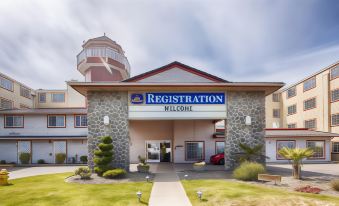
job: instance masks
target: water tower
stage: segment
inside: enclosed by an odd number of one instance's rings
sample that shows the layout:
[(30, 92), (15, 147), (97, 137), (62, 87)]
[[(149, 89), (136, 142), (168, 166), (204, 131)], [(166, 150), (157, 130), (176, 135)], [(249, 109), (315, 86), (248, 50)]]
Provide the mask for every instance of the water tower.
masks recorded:
[(85, 77), (85, 82), (98, 82), (117, 81), (121, 81), (130, 77), (130, 66), (126, 56), (125, 57), (124, 52), (119, 44), (104, 35), (100, 37), (90, 39), (82, 45), (83, 49), (77, 56), (77, 68)]

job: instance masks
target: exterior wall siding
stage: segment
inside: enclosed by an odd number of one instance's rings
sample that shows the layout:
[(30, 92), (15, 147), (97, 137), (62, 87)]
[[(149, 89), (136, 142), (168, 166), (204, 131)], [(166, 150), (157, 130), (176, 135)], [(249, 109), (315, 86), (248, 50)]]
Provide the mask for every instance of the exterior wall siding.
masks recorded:
[[(127, 92), (90, 92), (88, 95), (88, 115), (88, 153), (89, 151), (88, 159), (88, 163), (91, 168), (95, 167), (94, 166), (93, 158), (94, 156), (94, 150), (97, 149), (97, 146), (100, 142), (100, 137), (110, 135), (113, 139), (113, 157), (112, 166), (117, 167), (123, 168), (129, 170), (129, 146), (130, 141), (129, 136), (128, 105), (128, 97)], [(105, 126), (103, 120), (104, 116), (109, 116), (109, 125)]]
[[(242, 151), (239, 146), (239, 143), (244, 143), (251, 146), (262, 144), (263, 146), (265, 143), (264, 139), (265, 117), (265, 94), (262, 92), (228, 92), (228, 113), (226, 126), (225, 151), (225, 169), (232, 169), (236, 167), (237, 161), (237, 153), (241, 153)], [(251, 125), (245, 125), (245, 117), (250, 115), (251, 119)], [(259, 162), (265, 163), (265, 158), (260, 158)], [(265, 148), (263, 148), (262, 154), (265, 155)]]

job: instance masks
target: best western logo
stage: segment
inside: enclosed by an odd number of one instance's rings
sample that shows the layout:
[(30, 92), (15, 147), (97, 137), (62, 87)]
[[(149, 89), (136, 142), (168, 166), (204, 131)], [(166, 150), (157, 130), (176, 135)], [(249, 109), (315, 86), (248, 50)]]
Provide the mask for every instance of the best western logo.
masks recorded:
[(131, 103), (134, 104), (142, 104), (144, 100), (144, 98), (143, 94), (139, 94), (139, 93), (137, 94), (131, 94)]

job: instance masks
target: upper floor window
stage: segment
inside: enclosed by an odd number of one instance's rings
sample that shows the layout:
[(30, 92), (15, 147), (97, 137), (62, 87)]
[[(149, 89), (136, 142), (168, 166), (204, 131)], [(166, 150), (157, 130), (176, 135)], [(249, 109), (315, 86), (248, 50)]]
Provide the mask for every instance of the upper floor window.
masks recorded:
[(5, 115), (5, 128), (23, 128), (24, 126), (24, 119), (23, 115)]
[(1, 87), (10, 91), (13, 91), (14, 89), (14, 83), (13, 81), (6, 78), (2, 76), (0, 76), (0, 87)]
[(305, 100), (304, 103), (304, 110), (307, 110), (312, 109), (316, 107), (316, 98), (312, 98), (312, 99)]
[(339, 77), (339, 65), (335, 67), (330, 70), (330, 77), (331, 79), (335, 79), (335, 78)]
[(314, 129), (316, 129), (316, 119), (312, 119), (310, 120), (305, 120), (304, 122), (305, 128)]
[(292, 124), (288, 124), (287, 127), (290, 128), (296, 128), (296, 123), (290, 123)]
[(87, 127), (87, 115), (75, 115), (75, 127)]
[(53, 102), (59, 103), (61, 102), (65, 102), (65, 93), (52, 93), (52, 99), (51, 97), (52, 101)]
[(295, 103), (294, 105), (289, 106), (288, 109), (288, 115), (291, 115), (296, 113), (297, 112), (297, 108)]
[(339, 153), (339, 142), (333, 142), (332, 147), (332, 152), (335, 153)]
[(331, 124), (332, 126), (336, 126), (339, 125), (339, 114), (332, 114), (331, 117)]
[(39, 96), (39, 103), (46, 103), (46, 93), (40, 93), (38, 94)]
[(280, 118), (280, 109), (273, 109), (273, 117), (276, 118)]
[(0, 109), (12, 109), (13, 107), (13, 101), (2, 98), (0, 98)]
[(57, 127), (55, 128), (62, 127), (66, 127), (66, 116), (64, 115), (48, 115), (48, 127)]
[(306, 91), (316, 87), (316, 78), (314, 77), (312, 78), (311, 78), (307, 80), (303, 83), (303, 90)]
[(293, 87), (287, 90), (287, 98), (290, 98), (296, 96), (296, 87)]
[(20, 95), (27, 98), (31, 98), (31, 90), (21, 85), (20, 88)]
[(280, 102), (280, 94), (274, 93), (272, 96), (272, 101), (275, 102)]
[(26, 105), (22, 104), (20, 104), (20, 109), (29, 109), (30, 107)]
[(331, 102), (334, 102), (339, 100), (339, 89), (334, 89), (336, 90), (332, 90), (331, 93)]

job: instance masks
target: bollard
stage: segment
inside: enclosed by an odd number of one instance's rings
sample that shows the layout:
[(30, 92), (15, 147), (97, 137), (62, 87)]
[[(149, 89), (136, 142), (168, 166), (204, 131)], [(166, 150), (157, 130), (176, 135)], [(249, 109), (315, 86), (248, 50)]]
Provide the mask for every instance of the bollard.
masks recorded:
[(9, 172), (5, 169), (2, 169), (0, 172), (0, 186), (8, 185), (8, 181), (9, 175), (8, 176)]

